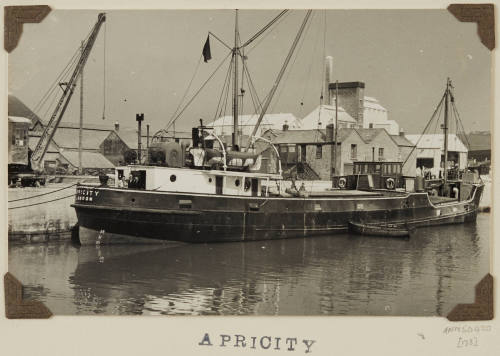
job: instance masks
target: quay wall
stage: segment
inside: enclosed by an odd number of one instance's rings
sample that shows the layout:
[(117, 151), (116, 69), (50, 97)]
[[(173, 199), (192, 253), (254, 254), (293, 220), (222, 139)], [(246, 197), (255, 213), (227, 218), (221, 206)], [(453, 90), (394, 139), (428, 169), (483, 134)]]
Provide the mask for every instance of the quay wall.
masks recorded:
[(482, 198), (479, 205), (479, 211), (482, 212), (489, 212), (492, 206), (492, 181), (490, 176), (480, 176), (483, 181), (485, 185), (483, 193)]
[(71, 230), (77, 222), (75, 210), (70, 206), (74, 201), (74, 196), (76, 193), (76, 185), (68, 183), (58, 183), (36, 188), (32, 187), (18, 188), (8, 188), (8, 234), (9, 242), (19, 241), (20, 242), (39, 242), (52, 240), (71, 239)]

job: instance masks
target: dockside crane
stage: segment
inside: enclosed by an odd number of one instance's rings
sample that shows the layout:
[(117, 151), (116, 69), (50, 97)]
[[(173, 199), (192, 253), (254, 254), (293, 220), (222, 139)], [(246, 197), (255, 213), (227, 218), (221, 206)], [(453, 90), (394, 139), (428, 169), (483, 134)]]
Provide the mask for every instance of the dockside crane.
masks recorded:
[(63, 116), (74, 92), (77, 81), (83, 70), (102, 25), (106, 19), (106, 13), (99, 13), (97, 22), (96, 22), (83, 48), (81, 55), (69, 80), (69, 81), (59, 84), (63, 92), (61, 97), (58, 102), (31, 156), (30, 162), (32, 169), (36, 172), (41, 172), (42, 170), (41, 163), (50, 143)]

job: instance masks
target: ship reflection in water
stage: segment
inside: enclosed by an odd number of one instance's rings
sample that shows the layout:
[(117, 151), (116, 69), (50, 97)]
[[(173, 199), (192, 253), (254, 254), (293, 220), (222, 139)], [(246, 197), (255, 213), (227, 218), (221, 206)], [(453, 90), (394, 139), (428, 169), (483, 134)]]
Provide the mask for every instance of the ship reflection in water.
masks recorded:
[(489, 270), (489, 214), (480, 214), (475, 223), (421, 229), (409, 240), (342, 235), (275, 241), (197, 245), (155, 246), (93, 246), (75, 247), (69, 243), (37, 244), (9, 247), (9, 269), (25, 286), (25, 298), (41, 300), (56, 314), (184, 314), (321, 315), (445, 315), (458, 303), (471, 303), (474, 298), (474, 286)]

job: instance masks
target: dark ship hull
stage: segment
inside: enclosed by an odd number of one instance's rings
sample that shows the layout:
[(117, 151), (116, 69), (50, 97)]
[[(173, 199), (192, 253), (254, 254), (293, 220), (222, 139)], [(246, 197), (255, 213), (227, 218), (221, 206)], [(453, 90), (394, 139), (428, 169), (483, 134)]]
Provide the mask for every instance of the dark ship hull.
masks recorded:
[(78, 188), (74, 207), (78, 217), (80, 241), (83, 245), (132, 242), (141, 243), (172, 241), (196, 243), (244, 241), (293, 238), (347, 232), (351, 220), (365, 223), (410, 224), (414, 227), (470, 222), (475, 221), (483, 188), (483, 184), (472, 184), (465, 199), (443, 201), (433, 204), (427, 193), (409, 193), (390, 191), (362, 192), (339, 191), (328, 196), (301, 197), (249, 197), (209, 194), (178, 193), (102, 187), (98, 188), (82, 186)]

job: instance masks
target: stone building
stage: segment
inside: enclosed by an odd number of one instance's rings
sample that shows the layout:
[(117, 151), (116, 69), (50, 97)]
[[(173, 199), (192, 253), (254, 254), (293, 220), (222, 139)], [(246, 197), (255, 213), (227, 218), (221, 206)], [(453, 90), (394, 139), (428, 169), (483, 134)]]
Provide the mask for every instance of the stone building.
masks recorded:
[[(324, 130), (267, 130), (262, 136), (270, 141), (277, 147), (280, 157), (283, 171), (285, 176), (296, 176), (301, 179), (317, 179), (328, 180), (330, 175), (331, 160), (330, 151), (328, 148), (332, 144), (326, 142), (326, 135)], [(264, 159), (270, 159), (271, 162), (275, 162), (273, 157), (274, 155), (272, 150), (268, 149), (264, 155)], [(277, 172), (275, 169), (270, 172)]]
[[(270, 140), (278, 148), (284, 171), (292, 171), (296, 169), (300, 179), (300, 173), (305, 174), (306, 178), (313, 179), (330, 180), (332, 175), (348, 175), (353, 173), (353, 166), (355, 161), (391, 161), (402, 162), (403, 151), (407, 149), (406, 145), (412, 145), (406, 139), (395, 139), (384, 129), (342, 128), (338, 130), (335, 160), (333, 160), (335, 143), (333, 129), (329, 128), (322, 130), (269, 130), (264, 133), (264, 137)], [(406, 162), (404, 170), (406, 175), (415, 175), (414, 161), (410, 160)]]

